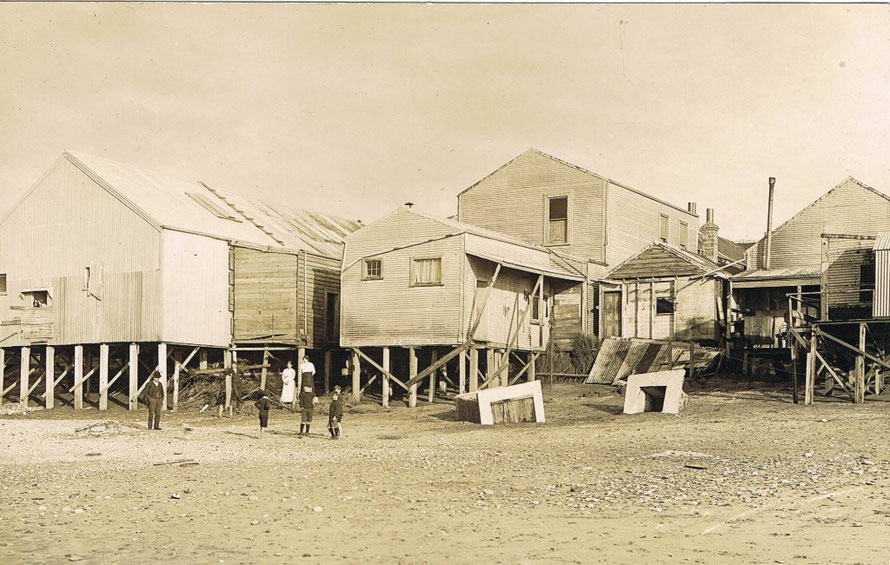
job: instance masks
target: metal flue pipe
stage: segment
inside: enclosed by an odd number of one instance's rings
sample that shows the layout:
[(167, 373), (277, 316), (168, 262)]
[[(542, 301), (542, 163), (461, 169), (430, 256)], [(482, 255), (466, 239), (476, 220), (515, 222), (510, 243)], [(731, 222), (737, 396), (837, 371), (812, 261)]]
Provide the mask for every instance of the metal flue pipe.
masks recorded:
[(766, 245), (763, 269), (770, 269), (771, 259), (772, 235), (773, 201), (774, 202), (775, 177), (769, 177), (768, 210), (766, 237)]

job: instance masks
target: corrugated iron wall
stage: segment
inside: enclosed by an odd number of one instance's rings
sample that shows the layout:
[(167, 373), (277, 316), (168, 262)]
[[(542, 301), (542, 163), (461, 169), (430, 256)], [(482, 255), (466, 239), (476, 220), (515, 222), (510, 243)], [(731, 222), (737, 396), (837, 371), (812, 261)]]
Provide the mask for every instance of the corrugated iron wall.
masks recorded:
[[(127, 207), (66, 159), (60, 159), (37, 184), (35, 188), (0, 225), (0, 273), (7, 273), (8, 294), (0, 297), (0, 321), (8, 321), (19, 315), (9, 307), (23, 305), (19, 292), (27, 288), (52, 288), (55, 313), (52, 344), (56, 345), (116, 341), (156, 341), (160, 339), (160, 234), (158, 230)], [(84, 268), (100, 262), (104, 287), (101, 299), (83, 290)], [(22, 345), (21, 339), (15, 336), (3, 342), (4, 346)]]
[(875, 252), (875, 291), (873, 309), (873, 317), (880, 318), (890, 317), (890, 250), (880, 250)]

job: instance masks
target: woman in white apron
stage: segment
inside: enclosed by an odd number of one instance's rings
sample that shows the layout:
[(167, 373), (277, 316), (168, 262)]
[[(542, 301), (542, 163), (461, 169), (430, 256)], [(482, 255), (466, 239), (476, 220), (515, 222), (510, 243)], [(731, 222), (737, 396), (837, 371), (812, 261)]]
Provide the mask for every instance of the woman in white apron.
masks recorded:
[(292, 361), (287, 361), (287, 367), (282, 373), (282, 384), (281, 403), (284, 405), (290, 405), (292, 410), (294, 410), (296, 399), (295, 395), (296, 383), (296, 372), (292, 366)]

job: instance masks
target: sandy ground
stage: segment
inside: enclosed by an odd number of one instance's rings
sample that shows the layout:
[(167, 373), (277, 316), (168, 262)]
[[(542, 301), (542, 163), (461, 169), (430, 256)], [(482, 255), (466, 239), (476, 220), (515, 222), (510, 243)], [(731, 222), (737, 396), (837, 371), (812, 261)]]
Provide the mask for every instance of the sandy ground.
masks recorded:
[[(269, 433), (258, 441), (253, 416), (218, 419), (191, 409), (165, 415), (162, 431), (145, 431), (145, 408), (136, 413), (58, 410), (0, 418), (0, 563), (112, 562), (247, 563), (782, 563), (890, 563), (890, 402), (870, 402), (862, 406), (821, 400), (815, 407), (793, 406), (786, 391), (694, 388), (684, 415), (620, 415), (621, 397), (611, 388), (560, 383), (545, 390), (548, 423), (486, 427), (454, 421), (449, 403), (388, 410), (364, 404), (346, 416), (343, 440), (330, 441), (320, 417), (309, 439), (297, 439), (298, 416), (274, 410)], [(108, 419), (111, 424), (84, 431), (76, 430)]]

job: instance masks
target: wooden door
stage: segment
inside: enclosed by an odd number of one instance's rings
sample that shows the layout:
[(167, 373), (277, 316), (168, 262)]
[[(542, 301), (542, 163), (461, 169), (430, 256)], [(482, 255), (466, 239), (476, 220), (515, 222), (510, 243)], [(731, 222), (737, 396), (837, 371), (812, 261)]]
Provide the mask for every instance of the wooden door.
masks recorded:
[(602, 303), (603, 313), (603, 327), (602, 338), (613, 337), (621, 337), (621, 292), (604, 292), (603, 305)]

